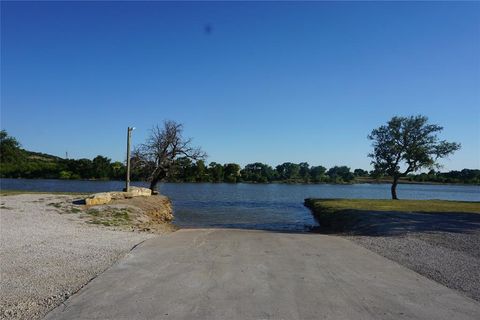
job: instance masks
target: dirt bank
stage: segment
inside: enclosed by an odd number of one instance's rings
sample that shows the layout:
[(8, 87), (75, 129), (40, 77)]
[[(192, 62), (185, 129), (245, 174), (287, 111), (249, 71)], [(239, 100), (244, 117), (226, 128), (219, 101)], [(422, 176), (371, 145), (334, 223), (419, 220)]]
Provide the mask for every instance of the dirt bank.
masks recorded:
[(113, 200), (107, 204), (91, 206), (83, 205), (81, 201), (74, 201), (79, 204), (73, 207), (87, 223), (100, 224), (108, 227), (112, 227), (117, 230), (144, 231), (159, 233), (171, 231), (175, 229), (170, 223), (173, 219), (173, 208), (170, 200), (166, 196), (157, 195), (146, 197), (136, 197), (127, 199)]

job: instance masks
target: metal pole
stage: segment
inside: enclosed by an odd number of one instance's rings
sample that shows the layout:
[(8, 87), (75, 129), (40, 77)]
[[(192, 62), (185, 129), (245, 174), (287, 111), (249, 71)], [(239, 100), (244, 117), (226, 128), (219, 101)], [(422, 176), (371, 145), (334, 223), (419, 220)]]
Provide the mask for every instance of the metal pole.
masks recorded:
[(126, 184), (125, 191), (128, 192), (129, 192), (130, 179), (130, 157), (131, 159), (130, 152), (130, 143), (132, 127), (128, 127), (127, 132), (127, 167), (126, 180)]

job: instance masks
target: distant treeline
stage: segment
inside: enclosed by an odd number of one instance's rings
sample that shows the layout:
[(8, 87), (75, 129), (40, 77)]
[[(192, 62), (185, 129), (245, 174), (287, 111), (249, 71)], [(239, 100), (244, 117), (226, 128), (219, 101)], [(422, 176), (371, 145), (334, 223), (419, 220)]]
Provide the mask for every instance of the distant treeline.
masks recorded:
[(406, 178), (406, 180), (416, 182), (424, 182), (447, 183), (452, 183), (475, 184), (480, 184), (480, 170), (476, 169), (463, 169), (460, 171), (454, 170), (447, 172), (443, 172), (432, 170), (428, 173), (423, 173), (415, 175), (410, 173)]
[[(310, 166), (307, 162), (297, 163), (287, 162), (273, 167), (259, 162), (250, 164), (243, 167), (234, 163), (223, 164), (212, 162), (207, 165), (203, 160), (193, 162), (186, 158), (178, 158), (173, 170), (167, 178), (169, 182), (218, 182), (236, 183), (240, 182), (257, 183), (351, 183), (357, 181), (366, 182), (384, 178), (371, 171), (360, 169), (352, 170), (346, 166), (335, 166), (329, 169), (322, 166)], [(127, 172), (124, 163), (117, 161), (113, 162), (108, 158), (99, 155), (93, 159), (65, 159), (47, 154), (32, 152), (21, 149), (17, 140), (9, 135), (3, 130), (0, 134), (0, 177), (7, 178), (35, 178), (123, 180)], [(416, 182), (428, 182), (480, 184), (480, 170), (464, 169), (460, 171), (440, 172), (433, 171), (416, 175), (409, 175), (405, 180)], [(149, 178), (147, 174), (133, 168), (131, 175), (131, 180), (145, 180)]]

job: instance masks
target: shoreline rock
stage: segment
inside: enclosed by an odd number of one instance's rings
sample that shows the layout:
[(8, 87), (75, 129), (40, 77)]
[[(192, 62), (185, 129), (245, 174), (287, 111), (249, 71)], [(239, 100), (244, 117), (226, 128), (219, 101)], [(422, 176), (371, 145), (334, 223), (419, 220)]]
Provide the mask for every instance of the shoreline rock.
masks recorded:
[(112, 192), (108, 192), (96, 193), (91, 195), (85, 199), (85, 204), (89, 206), (107, 204), (114, 200), (128, 199), (130, 198), (143, 196), (147, 197), (152, 195), (151, 190), (147, 188), (137, 187), (130, 187), (128, 192), (123, 191), (119, 192), (114, 191)]

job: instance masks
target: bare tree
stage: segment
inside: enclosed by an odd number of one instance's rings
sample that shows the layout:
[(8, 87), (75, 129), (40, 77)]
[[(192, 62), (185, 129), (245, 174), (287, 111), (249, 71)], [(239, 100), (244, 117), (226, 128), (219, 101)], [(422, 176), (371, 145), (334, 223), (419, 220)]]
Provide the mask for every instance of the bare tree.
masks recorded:
[(377, 173), (390, 175), (393, 179), (391, 190), (392, 199), (398, 199), (396, 189), (399, 178), (408, 174), (408, 173), (417, 171), (423, 168), (429, 168), (440, 167), (436, 160), (446, 157), (462, 147), (457, 143), (438, 139), (437, 132), (443, 131), (443, 127), (433, 124), (429, 124), (427, 117), (419, 115), (420, 116), (400, 117), (393, 117), (387, 124), (373, 130), (368, 138), (373, 141), (374, 152), (368, 156), (372, 158), (372, 163)]
[(176, 159), (180, 157), (185, 157), (194, 160), (204, 159), (207, 155), (200, 148), (191, 146), (192, 138), (183, 138), (183, 125), (174, 121), (164, 121), (162, 128), (157, 125), (152, 128), (151, 133), (146, 142), (134, 149), (132, 156), (132, 167), (146, 173), (152, 192), (156, 192), (156, 188), (157, 184), (167, 178), (173, 169)]

